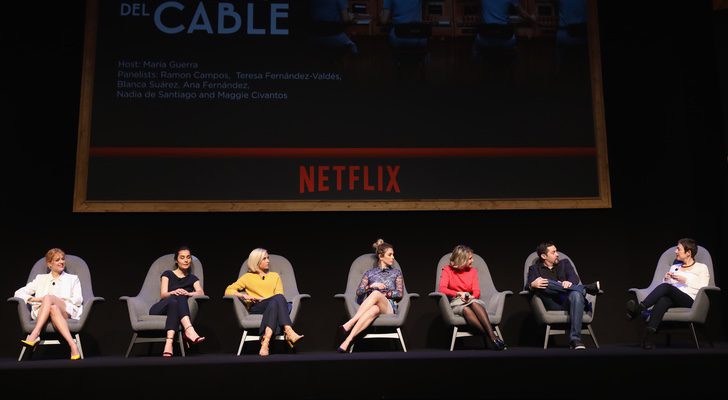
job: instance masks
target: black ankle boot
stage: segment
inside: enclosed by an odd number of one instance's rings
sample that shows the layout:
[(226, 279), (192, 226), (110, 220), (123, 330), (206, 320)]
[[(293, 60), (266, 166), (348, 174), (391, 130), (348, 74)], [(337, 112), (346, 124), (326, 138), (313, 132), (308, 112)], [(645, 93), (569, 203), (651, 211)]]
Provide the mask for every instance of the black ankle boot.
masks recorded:
[(628, 320), (631, 320), (642, 314), (642, 312), (646, 310), (645, 306), (641, 302), (637, 302), (634, 300), (629, 300), (626, 305), (627, 311), (626, 316)]

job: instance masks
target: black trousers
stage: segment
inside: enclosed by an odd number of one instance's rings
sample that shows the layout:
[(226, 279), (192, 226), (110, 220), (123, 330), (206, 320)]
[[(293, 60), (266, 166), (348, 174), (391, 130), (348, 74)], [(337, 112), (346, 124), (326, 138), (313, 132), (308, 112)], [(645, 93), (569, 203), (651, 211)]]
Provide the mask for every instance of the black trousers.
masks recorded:
[(289, 314), (288, 304), (285, 298), (282, 294), (277, 294), (251, 306), (249, 310), (251, 314), (262, 314), (262, 320), (259, 331), (259, 335), (263, 336), (265, 332), (266, 327), (270, 327), (273, 332), (273, 335), (279, 335), (283, 326), (292, 324)]
[(692, 307), (694, 300), (688, 295), (669, 283), (662, 283), (655, 288), (641, 303), (648, 308), (653, 306), (650, 318), (647, 324), (649, 328), (657, 329), (668, 309), (672, 307)]
[(188, 302), (188, 297), (184, 296), (178, 296), (172, 295), (165, 299), (161, 300), (150, 308), (150, 314), (155, 315), (166, 315), (167, 317), (165, 325), (165, 330), (172, 330), (176, 331), (179, 328), (180, 320), (186, 316), (190, 316), (190, 312)]

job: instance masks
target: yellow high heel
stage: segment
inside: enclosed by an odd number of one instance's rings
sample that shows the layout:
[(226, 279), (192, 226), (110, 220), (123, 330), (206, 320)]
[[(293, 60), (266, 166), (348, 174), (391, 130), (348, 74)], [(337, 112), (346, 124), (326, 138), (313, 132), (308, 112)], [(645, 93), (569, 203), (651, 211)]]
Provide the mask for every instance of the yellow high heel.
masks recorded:
[(36, 347), (39, 343), (41, 339), (39, 338), (36, 339), (36, 340), (32, 342), (25, 339), (22, 339), (21, 342), (25, 347), (31, 348), (31, 349)]
[(77, 355), (72, 355), (70, 356), (70, 360), (77, 360), (81, 359), (81, 355), (79, 354), (75, 354)]

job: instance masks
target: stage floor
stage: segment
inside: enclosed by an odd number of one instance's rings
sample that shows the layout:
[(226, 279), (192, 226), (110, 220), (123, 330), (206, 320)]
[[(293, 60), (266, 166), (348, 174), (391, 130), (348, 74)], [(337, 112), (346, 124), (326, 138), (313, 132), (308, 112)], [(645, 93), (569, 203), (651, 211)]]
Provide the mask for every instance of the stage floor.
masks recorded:
[(71, 397), (96, 398), (101, 395), (148, 398), (180, 395), (225, 396), (318, 399), (340, 398), (429, 399), (454, 397), (519, 399), (524, 398), (602, 398), (608, 396), (635, 397), (692, 398), (726, 391), (724, 367), (728, 364), (728, 343), (717, 343), (713, 348), (660, 348), (648, 351), (633, 345), (610, 345), (578, 351), (564, 348), (537, 348), (519, 347), (500, 352), (487, 350), (425, 351), (396, 352), (369, 351), (350, 354), (325, 353), (273, 354), (269, 357), (195, 354), (167, 359), (158, 356), (118, 357), (91, 357), (78, 361), (34, 358), (21, 361), (0, 359), (0, 373), (5, 391), (16, 388), (37, 395), (63, 392)]

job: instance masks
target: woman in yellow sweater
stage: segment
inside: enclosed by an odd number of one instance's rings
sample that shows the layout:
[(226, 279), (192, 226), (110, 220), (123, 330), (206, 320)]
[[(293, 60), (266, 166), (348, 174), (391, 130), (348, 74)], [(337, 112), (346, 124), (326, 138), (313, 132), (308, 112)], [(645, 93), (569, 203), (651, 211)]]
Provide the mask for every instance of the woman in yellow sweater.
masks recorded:
[(235, 282), (226, 288), (225, 295), (233, 295), (241, 299), (251, 314), (263, 314), (259, 332), (261, 339), (260, 356), (269, 356), (269, 343), (273, 335), (279, 335), (282, 328), (286, 341), (291, 347), (303, 337), (293, 330), (286, 298), (284, 296), (283, 285), (279, 274), (269, 271), (269, 256), (267, 250), (260, 248), (256, 248), (250, 254), (247, 261), (248, 272), (244, 274)]

